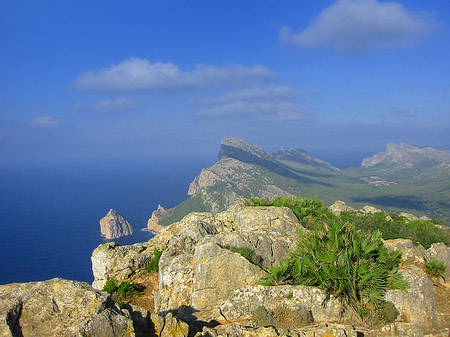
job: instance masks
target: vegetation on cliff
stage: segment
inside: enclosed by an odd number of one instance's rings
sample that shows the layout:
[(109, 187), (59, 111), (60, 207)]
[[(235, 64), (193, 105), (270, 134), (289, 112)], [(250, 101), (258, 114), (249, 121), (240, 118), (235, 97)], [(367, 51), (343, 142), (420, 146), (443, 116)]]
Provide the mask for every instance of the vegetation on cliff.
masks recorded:
[(416, 244), (420, 244), (427, 249), (434, 243), (442, 242), (450, 246), (450, 230), (442, 226), (440, 222), (436, 220), (411, 220), (403, 216), (397, 214), (380, 212), (372, 213), (366, 213), (358, 211), (343, 211), (340, 215), (336, 215), (321, 202), (317, 199), (306, 199), (284, 195), (286, 196), (276, 197), (270, 200), (256, 198), (244, 201), (244, 204), (250, 206), (266, 206), (287, 207), (292, 209), (302, 226), (308, 229), (322, 229), (324, 224), (328, 221), (339, 221), (345, 223), (349, 223), (355, 230), (370, 231), (381, 231), (381, 236), (384, 240), (397, 239), (410, 239)]
[[(393, 214), (389, 215), (382, 213), (367, 214), (355, 211), (344, 212), (337, 216), (316, 199), (304, 199), (286, 196), (271, 199), (251, 199), (244, 203), (249, 206), (270, 206), (287, 207), (291, 209), (305, 229), (299, 229), (299, 239), (295, 251), (278, 265), (270, 269), (262, 284), (266, 285), (299, 284), (318, 287), (326, 291), (328, 301), (332, 295), (341, 301), (344, 310), (351, 309), (363, 319), (380, 315), (386, 309), (385, 294), (388, 289), (406, 289), (407, 285), (399, 271), (401, 256), (398, 250), (390, 253), (383, 243), (383, 238), (388, 239), (401, 237), (410, 239), (427, 247), (436, 242), (450, 243), (450, 235), (448, 231), (436, 225), (435, 221), (410, 220)], [(440, 267), (435, 263), (430, 267), (437, 273)]]

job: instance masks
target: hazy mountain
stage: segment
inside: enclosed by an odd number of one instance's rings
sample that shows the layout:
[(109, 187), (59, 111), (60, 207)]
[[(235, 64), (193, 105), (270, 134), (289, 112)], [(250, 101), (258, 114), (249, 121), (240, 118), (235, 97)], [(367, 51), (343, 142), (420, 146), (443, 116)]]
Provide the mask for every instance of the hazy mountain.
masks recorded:
[(422, 148), (403, 143), (398, 144), (390, 143), (387, 146), (386, 152), (380, 152), (369, 158), (365, 158), (362, 162), (362, 167), (370, 167), (379, 165), (402, 164), (409, 166), (420, 167), (435, 167), (450, 164), (450, 152), (448, 151), (440, 150), (429, 147)]
[(228, 137), (222, 140), (219, 151), (218, 161), (213, 165), (202, 170), (190, 185), (188, 193), (189, 199), (158, 217), (154, 214), (153, 219), (164, 225), (179, 220), (191, 211), (206, 211), (219, 212), (246, 198), (256, 197), (265, 198), (287, 194), (308, 198), (317, 197), (329, 206), (336, 200), (342, 200), (356, 208), (361, 208), (368, 203), (394, 212), (406, 211), (420, 216), (425, 215), (450, 222), (450, 152), (430, 148), (419, 148), (405, 144), (389, 144), (386, 152), (377, 154), (370, 158), (364, 159), (362, 167), (339, 170), (328, 162), (315, 158), (305, 150), (282, 149), (275, 154), (270, 154), (257, 145), (248, 143), (240, 139)]
[(274, 155), (277, 161), (282, 163), (287, 166), (295, 170), (305, 170), (318, 169), (322, 168), (328, 170), (335, 171), (339, 171), (338, 168), (323, 160), (318, 159), (314, 157), (306, 151), (299, 149), (291, 149), (281, 148), (279, 152)]

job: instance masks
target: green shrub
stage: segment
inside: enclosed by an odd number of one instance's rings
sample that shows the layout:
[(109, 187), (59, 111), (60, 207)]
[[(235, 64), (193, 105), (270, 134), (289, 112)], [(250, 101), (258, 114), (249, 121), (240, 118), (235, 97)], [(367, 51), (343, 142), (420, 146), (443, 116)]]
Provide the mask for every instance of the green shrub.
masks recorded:
[(416, 244), (421, 244), (424, 248), (428, 249), (433, 243), (442, 242), (448, 245), (450, 244), (450, 231), (436, 226), (439, 222), (433, 221), (416, 220), (411, 221), (396, 214), (389, 214), (392, 220), (388, 220), (388, 214), (382, 212), (371, 214), (365, 214), (358, 212), (342, 212), (340, 218), (344, 221), (350, 222), (355, 228), (367, 231), (370, 230), (379, 230), (382, 234), (383, 239), (387, 240), (392, 239), (410, 239)]
[(127, 281), (124, 281), (118, 286), (117, 291), (119, 297), (123, 299), (130, 296), (136, 296), (140, 293), (137, 285), (135, 284), (133, 284)]
[(159, 270), (159, 266), (158, 266), (160, 258), (164, 250), (165, 249), (162, 249), (154, 248), (153, 254), (154, 256), (149, 260), (148, 264), (145, 269), (149, 272), (156, 272)]
[(320, 220), (330, 219), (335, 217), (334, 214), (317, 199), (306, 199), (285, 195), (280, 197), (275, 197), (271, 200), (253, 198), (244, 202), (245, 205), (252, 206), (263, 206), (286, 207), (290, 208), (296, 216), (300, 223), (307, 228), (312, 229), (318, 224)]
[(280, 266), (271, 269), (265, 280), (265, 284), (284, 284), (300, 284), (318, 287), (324, 290), (327, 294), (326, 301), (333, 295), (343, 304), (344, 310), (351, 309), (362, 318), (366, 318), (381, 308), (384, 301), (384, 296), (387, 289), (405, 289), (407, 285), (398, 271), (398, 265), (400, 261), (400, 252), (389, 253), (383, 243), (380, 232), (367, 233), (353, 229), (349, 224), (336, 219), (323, 224), (323, 228), (308, 233), (301, 231), (299, 235), (299, 240), (296, 250), (289, 259), (281, 262)]
[(386, 302), (386, 301), (381, 304), (380, 308), (376, 313), (375, 321), (381, 323), (389, 323), (394, 322), (399, 315), (400, 313), (392, 302)]
[(118, 287), (118, 283), (117, 279), (113, 278), (107, 280), (102, 290), (107, 292), (107, 293), (111, 295), (112, 294), (117, 291)]
[(139, 291), (138, 286), (127, 281), (125, 281), (119, 284), (117, 280), (118, 279), (112, 278), (105, 283), (105, 285), (102, 290), (107, 292), (109, 294), (114, 298), (118, 297), (122, 299), (132, 295), (139, 295)]
[(445, 272), (446, 268), (443, 262), (439, 260), (436, 259), (432, 259), (434, 260), (425, 263), (425, 267), (427, 272), (430, 276), (437, 277), (442, 276), (442, 272), (443, 274)]
[(275, 286), (287, 284), (293, 284), (292, 270), (291, 261), (288, 259), (286, 259), (281, 261), (279, 265), (273, 267), (268, 270), (268, 273), (264, 279), (262, 280), (261, 284), (266, 286), (275, 285)]

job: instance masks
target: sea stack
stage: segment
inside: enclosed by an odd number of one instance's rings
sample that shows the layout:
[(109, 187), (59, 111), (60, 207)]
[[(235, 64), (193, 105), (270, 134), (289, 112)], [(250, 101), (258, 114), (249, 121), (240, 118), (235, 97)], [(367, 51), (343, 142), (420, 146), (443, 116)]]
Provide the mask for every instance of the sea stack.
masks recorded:
[(131, 224), (120, 214), (114, 210), (110, 209), (106, 216), (100, 220), (101, 233), (108, 239), (112, 239), (119, 238), (124, 236), (133, 235), (133, 230)]

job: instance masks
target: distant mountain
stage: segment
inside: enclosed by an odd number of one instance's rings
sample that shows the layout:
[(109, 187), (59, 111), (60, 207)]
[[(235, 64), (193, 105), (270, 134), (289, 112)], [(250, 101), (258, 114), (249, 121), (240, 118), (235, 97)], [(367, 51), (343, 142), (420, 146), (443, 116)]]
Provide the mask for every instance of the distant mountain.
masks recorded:
[(445, 220), (450, 223), (450, 164), (450, 152), (428, 148), (419, 148), (405, 144), (389, 144), (387, 151), (364, 160), (362, 167), (340, 170), (327, 162), (316, 158), (304, 150), (283, 148), (273, 155), (263, 150), (259, 145), (253, 144), (231, 137), (223, 138), (220, 146), (218, 160), (214, 165), (203, 169), (190, 185), (188, 192), (190, 198), (172, 209), (164, 209), (164, 212), (154, 212), (151, 222), (166, 225), (179, 220), (188, 213), (194, 211), (220, 212), (244, 199), (253, 197), (268, 198), (286, 194), (308, 198), (317, 197), (329, 206), (337, 200), (341, 200), (356, 208), (361, 208), (368, 203), (398, 213), (403, 211)]
[(430, 147), (421, 148), (404, 143), (396, 144), (390, 142), (387, 146), (386, 152), (380, 152), (369, 158), (365, 158), (362, 162), (362, 167), (370, 167), (380, 165), (402, 164), (414, 167), (435, 167), (450, 164), (450, 152), (448, 151), (435, 149)]
[(277, 161), (295, 170), (305, 170), (318, 169), (322, 168), (328, 170), (335, 171), (339, 171), (338, 168), (323, 160), (318, 159), (314, 157), (306, 151), (299, 149), (290, 149), (282, 148), (279, 152), (274, 155)]

